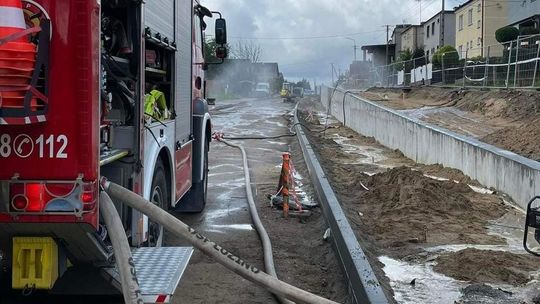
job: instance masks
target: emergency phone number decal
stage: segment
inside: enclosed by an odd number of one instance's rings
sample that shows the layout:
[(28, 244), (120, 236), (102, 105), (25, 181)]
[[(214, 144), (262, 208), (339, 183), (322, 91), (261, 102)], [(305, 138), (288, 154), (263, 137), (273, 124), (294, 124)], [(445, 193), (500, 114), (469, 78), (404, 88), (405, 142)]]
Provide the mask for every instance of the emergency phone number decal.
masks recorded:
[(39, 158), (49, 158), (66, 159), (68, 156), (66, 149), (68, 145), (68, 139), (66, 135), (40, 135), (34, 139), (26, 134), (21, 134), (14, 137), (8, 134), (0, 134), (0, 158), (7, 158), (12, 156), (16, 156), (20, 158), (27, 158), (37, 153)]

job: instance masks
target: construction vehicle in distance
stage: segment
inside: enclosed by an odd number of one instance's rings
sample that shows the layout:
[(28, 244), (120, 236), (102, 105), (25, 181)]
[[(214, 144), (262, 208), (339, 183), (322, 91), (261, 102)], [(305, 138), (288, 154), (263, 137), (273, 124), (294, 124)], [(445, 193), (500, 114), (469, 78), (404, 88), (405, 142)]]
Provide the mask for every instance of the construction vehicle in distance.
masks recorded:
[(284, 82), (282, 86), (282, 88), (280, 92), (280, 97), (284, 99), (282, 100), (285, 102), (289, 102), (293, 101), (293, 84), (288, 82)]
[[(0, 281), (11, 277), (11, 289), (27, 292), (37, 289), (78, 295), (110, 293), (109, 287), (119, 283), (106, 226), (100, 215), (100, 178), (104, 177), (137, 193), (164, 209), (188, 212), (200, 212), (206, 204), (209, 143), (211, 139), (211, 120), (205, 99), (206, 89), (204, 71), (208, 64), (203, 57), (203, 44), (207, 19), (219, 15), (215, 23), (216, 57), (222, 60), (226, 57), (226, 24), (220, 13), (211, 11), (195, 0), (184, 1), (166, 0), (139, 1), (131, 0), (40, 0), (30, 1), (0, 0), (0, 102), (0, 176), (0, 273)], [(114, 202), (130, 241), (144, 301), (148, 303), (166, 303), (170, 300), (192, 253), (192, 247), (163, 247), (163, 227), (119, 202)], [(4, 28), (9, 21), (15, 25)]]
[(295, 87), (293, 88), (293, 92), (292, 96), (295, 98), (302, 98), (304, 95), (304, 88), (300, 87)]

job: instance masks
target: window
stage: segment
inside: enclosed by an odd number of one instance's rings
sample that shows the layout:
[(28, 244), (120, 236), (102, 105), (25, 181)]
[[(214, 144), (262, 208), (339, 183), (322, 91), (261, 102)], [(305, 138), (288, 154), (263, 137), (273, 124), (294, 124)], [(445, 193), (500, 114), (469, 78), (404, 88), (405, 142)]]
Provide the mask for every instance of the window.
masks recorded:
[(461, 53), (463, 52), (463, 45), (460, 45), (458, 49), (458, 50), (460, 54), (461, 57)]
[(428, 25), (427, 28), (427, 38), (431, 37), (430, 36), (430, 25)]
[(469, 43), (467, 40), (466, 46), (466, 50), (470, 49), (469, 48)]
[(473, 23), (473, 9), (471, 9), (473, 8), (469, 9), (468, 14), (468, 24), (470, 27)]
[(480, 2), (477, 6), (477, 12), (481, 12), (481, 6), (482, 6)]
[(473, 40), (471, 40), (470, 43), (470, 47), (472, 50), (473, 46)]
[(459, 17), (458, 26), (459, 30), (463, 30), (463, 15), (460, 15)]
[(430, 50), (428, 50), (427, 50), (426, 55), (429, 59), (430, 54)]
[(482, 40), (479, 36), (477, 39), (477, 45), (480, 46), (482, 41)]
[(477, 28), (480, 29), (481, 27), (481, 20), (478, 20), (477, 23)]
[(435, 22), (433, 22), (432, 25), (432, 35), (436, 34), (435, 33)]

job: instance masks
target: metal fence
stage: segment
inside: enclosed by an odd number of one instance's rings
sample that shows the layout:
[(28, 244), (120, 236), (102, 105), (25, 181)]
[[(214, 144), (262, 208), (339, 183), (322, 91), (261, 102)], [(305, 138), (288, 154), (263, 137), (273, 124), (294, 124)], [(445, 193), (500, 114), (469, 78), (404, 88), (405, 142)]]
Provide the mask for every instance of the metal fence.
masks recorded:
[(402, 87), (426, 84), (442, 86), (475, 87), (506, 88), (540, 88), (539, 62), (540, 58), (540, 35), (532, 35), (528, 36), (521, 36), (517, 39), (504, 44), (492, 45), (481, 48), (468, 48), (467, 50), (444, 53), (439, 56), (426, 56), (406, 61), (396, 62), (386, 66), (373, 67), (371, 71), (371, 77), (370, 81), (372, 86)]

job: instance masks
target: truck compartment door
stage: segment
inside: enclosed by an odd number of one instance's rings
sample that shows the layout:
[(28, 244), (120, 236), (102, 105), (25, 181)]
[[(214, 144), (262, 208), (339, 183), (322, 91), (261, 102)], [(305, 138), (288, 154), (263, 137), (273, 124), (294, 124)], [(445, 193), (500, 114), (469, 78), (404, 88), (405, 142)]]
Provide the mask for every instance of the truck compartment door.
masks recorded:
[[(149, 27), (152, 32), (154, 37), (154, 33), (159, 33), (162, 39), (167, 38), (169, 42), (173, 42), (175, 38), (175, 19), (174, 21), (175, 6), (180, 4), (175, 4), (175, 0), (153, 0), (145, 2), (145, 27)], [(177, 1), (180, 2), (186, 2), (184, 1)]]

